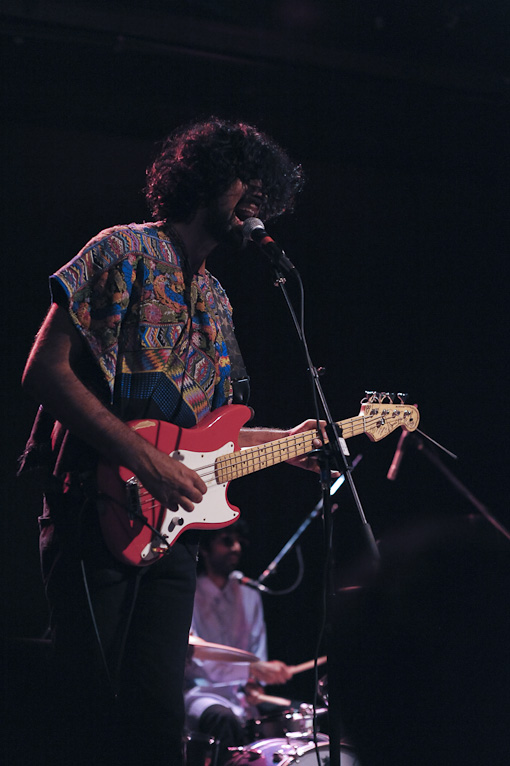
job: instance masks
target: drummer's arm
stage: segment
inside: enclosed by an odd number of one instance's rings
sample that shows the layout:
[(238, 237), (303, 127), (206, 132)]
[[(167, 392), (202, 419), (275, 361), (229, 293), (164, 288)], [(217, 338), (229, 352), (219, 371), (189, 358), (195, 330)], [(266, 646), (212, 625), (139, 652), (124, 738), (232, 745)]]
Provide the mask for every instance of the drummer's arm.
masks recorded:
[(250, 675), (256, 682), (268, 684), (285, 684), (292, 676), (292, 670), (283, 662), (278, 660), (266, 661), (260, 660), (250, 664)]

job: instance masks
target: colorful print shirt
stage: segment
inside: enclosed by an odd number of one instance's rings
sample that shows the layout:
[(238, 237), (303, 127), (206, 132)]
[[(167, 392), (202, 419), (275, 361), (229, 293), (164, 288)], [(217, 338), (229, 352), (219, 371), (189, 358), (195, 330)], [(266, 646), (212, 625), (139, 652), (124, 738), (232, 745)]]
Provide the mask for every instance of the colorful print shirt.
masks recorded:
[(178, 246), (165, 231), (163, 222), (118, 226), (102, 231), (81, 250), (77, 256), (52, 276), (50, 282), (54, 300), (68, 309), (73, 322), (88, 346), (109, 388), (110, 402), (118, 415), (124, 419), (147, 417), (163, 419), (184, 427), (191, 427), (211, 410), (231, 402), (230, 362), (218, 315), (217, 301), (221, 301), (224, 311), (231, 323), (231, 308), (227, 297), (218, 281), (207, 271), (193, 275), (186, 295), (181, 253)]

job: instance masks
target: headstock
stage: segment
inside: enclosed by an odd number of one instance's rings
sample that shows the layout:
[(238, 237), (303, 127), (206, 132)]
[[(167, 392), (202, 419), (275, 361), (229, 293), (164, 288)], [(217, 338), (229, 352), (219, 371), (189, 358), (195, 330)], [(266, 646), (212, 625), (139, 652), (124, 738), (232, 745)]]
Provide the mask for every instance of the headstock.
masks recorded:
[(392, 394), (385, 392), (365, 392), (365, 396), (361, 402), (360, 416), (364, 417), (365, 425), (365, 432), (372, 441), (378, 441), (384, 438), (397, 428), (402, 427), (411, 432), (418, 427), (420, 416), (417, 406), (406, 404), (407, 394), (400, 393)]

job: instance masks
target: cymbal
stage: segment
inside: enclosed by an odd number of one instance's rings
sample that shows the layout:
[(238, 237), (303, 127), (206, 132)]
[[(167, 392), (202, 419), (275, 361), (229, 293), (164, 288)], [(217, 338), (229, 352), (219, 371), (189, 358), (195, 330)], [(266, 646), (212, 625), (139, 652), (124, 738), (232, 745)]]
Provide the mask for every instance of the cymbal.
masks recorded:
[(225, 645), (208, 642), (197, 636), (189, 635), (189, 644), (192, 649), (192, 655), (198, 659), (203, 660), (209, 660), (234, 663), (248, 663), (257, 661), (258, 657), (254, 654), (250, 652)]

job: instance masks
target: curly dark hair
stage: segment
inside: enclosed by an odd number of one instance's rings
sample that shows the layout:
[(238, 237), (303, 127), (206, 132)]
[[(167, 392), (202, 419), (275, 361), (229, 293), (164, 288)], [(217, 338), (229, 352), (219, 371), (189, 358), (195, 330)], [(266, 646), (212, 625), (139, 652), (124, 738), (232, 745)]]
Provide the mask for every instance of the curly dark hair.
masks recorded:
[(255, 179), (261, 179), (264, 198), (259, 215), (266, 221), (292, 209), (295, 197), (303, 183), (302, 167), (295, 164), (274, 140), (253, 126), (240, 122), (231, 122), (213, 116), (204, 121), (195, 122), (176, 129), (164, 141), (158, 155), (147, 172), (146, 200), (154, 218), (175, 222), (190, 220), (199, 207), (206, 206), (226, 191), (238, 177), (243, 183)]
[(200, 536), (199, 554), (197, 561), (197, 573), (202, 575), (205, 571), (205, 567), (203, 553), (205, 551), (210, 551), (213, 541), (218, 537), (225, 534), (233, 534), (237, 536), (244, 547), (248, 546), (250, 534), (249, 526), (245, 518), (241, 516), (239, 519), (229, 526), (213, 530), (201, 531)]

